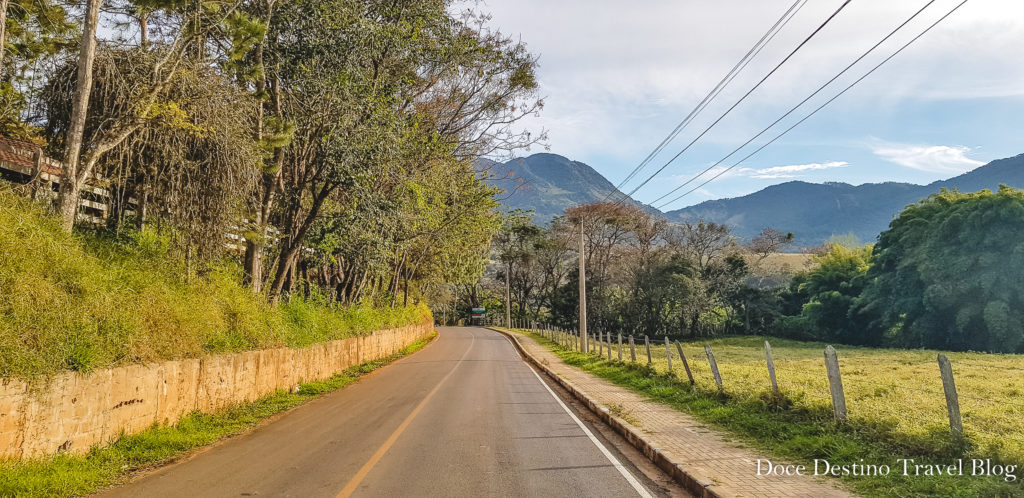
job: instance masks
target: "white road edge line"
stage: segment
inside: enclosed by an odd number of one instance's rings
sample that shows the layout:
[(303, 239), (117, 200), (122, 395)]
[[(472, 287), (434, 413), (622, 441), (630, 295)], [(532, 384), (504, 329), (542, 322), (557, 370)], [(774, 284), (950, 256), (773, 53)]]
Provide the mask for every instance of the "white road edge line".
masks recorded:
[(549, 393), (562, 408), (575, 422), (591, 441), (630, 484), (641, 497), (646, 498), (654, 498), (643, 486), (611, 453), (594, 435), (573, 412), (569, 409), (536, 371), (533, 367), (527, 364), (527, 366)]
[(502, 335), (509, 343), (512, 346), (513, 350), (517, 355), (520, 359), (521, 361), (525, 361), (525, 358), (520, 354), (518, 350), (512, 342), (512, 341), (509, 337)]

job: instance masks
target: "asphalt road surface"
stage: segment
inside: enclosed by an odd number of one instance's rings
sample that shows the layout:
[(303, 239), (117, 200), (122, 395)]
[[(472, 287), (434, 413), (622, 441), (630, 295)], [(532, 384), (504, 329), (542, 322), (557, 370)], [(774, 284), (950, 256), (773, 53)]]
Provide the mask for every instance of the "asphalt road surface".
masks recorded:
[(552, 388), (522, 360), (508, 339), (499, 333), (479, 328), (441, 328), (439, 338), (425, 349), (367, 376), (357, 383), (306, 404), (244, 436), (233, 438), (180, 462), (143, 475), (128, 484), (107, 490), (102, 496), (188, 497), (261, 496), (323, 497), (344, 496), (558, 496), (621, 497), (679, 495), (644, 462), (598, 422)]

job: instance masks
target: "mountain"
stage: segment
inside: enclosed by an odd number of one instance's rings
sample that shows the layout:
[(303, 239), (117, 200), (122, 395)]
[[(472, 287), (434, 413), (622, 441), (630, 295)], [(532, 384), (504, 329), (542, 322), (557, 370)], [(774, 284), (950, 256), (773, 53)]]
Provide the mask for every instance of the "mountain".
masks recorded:
[(1018, 156), (993, 161), (962, 175), (923, 186), (914, 184), (893, 182), (853, 186), (845, 183), (828, 183), (818, 184), (796, 181), (771, 186), (757, 192), (741, 197), (708, 201), (664, 214), (670, 221), (692, 221), (703, 220), (726, 224), (741, 238), (753, 237), (766, 227), (794, 233), (800, 246), (812, 246), (820, 244), (833, 235), (853, 234), (862, 241), (874, 241), (879, 233), (887, 228), (892, 219), (905, 207), (944, 188), (970, 192), (986, 189), (996, 190), (1000, 184), (1024, 189), (1024, 153)]
[[(1024, 153), (1014, 157), (996, 160), (959, 176), (925, 185), (892, 182), (855, 185), (835, 182), (817, 184), (799, 181), (792, 181), (771, 186), (746, 196), (708, 201), (689, 207), (664, 213), (630, 198), (629, 202), (651, 213), (663, 215), (671, 221), (682, 222), (709, 221), (728, 225), (739, 238), (750, 239), (767, 226), (795, 234), (798, 247), (817, 246), (834, 235), (852, 234), (864, 242), (874, 241), (903, 208), (944, 188), (970, 192), (986, 189), (996, 190), (1000, 184), (1024, 189)], [(500, 163), (482, 158), (476, 164), (476, 170), (489, 174), (488, 183), (506, 190), (498, 198), (510, 209), (535, 210), (535, 223), (543, 224), (575, 204), (602, 201), (611, 191), (615, 200), (622, 196), (615, 186), (590, 166), (558, 155), (544, 153)]]
[[(554, 217), (563, 214), (565, 209), (580, 203), (599, 202), (608, 197), (616, 200), (624, 196), (612, 183), (588, 165), (556, 154), (540, 153), (502, 163), (487, 159), (479, 159), (474, 167), (477, 171), (488, 174), (487, 183), (505, 190), (498, 197), (507, 208), (535, 211), (534, 223), (545, 224)], [(630, 199), (628, 202), (642, 209), (657, 214), (661, 213), (646, 205)]]

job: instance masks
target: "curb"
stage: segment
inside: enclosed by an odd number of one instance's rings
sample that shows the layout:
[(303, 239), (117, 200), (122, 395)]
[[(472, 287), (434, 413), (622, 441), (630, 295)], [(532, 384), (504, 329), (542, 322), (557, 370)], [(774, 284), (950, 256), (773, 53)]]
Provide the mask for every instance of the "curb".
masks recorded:
[(653, 463), (668, 474), (688, 491), (701, 498), (722, 498), (733, 495), (722, 493), (722, 488), (703, 476), (687, 468), (645, 439), (638, 429), (622, 419), (610, 413), (608, 409), (601, 406), (583, 391), (539, 361), (523, 348), (514, 334), (498, 329), (487, 327), (508, 337), (521, 355), (568, 391), (591, 411), (649, 459)]

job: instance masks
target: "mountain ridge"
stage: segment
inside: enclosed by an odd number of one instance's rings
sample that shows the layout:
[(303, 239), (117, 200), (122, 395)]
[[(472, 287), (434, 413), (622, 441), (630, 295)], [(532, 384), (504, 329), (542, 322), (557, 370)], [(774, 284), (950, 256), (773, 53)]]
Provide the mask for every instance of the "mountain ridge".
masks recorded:
[[(534, 223), (544, 224), (563, 213), (566, 208), (582, 203), (598, 202), (607, 199), (616, 200), (626, 196), (606, 178), (587, 164), (552, 153), (538, 153), (530, 156), (515, 158), (503, 163), (487, 159), (478, 160), (475, 167), (478, 172), (487, 175), (486, 183), (503, 189), (507, 192), (499, 196), (503, 203), (511, 209), (532, 209), (535, 213)], [(654, 214), (663, 213), (632, 199), (627, 199), (629, 203)]]
[[(796, 180), (775, 184), (745, 196), (705, 201), (695, 205), (662, 213), (654, 208), (630, 199), (634, 205), (675, 222), (695, 222), (700, 220), (725, 224), (741, 239), (751, 239), (767, 226), (796, 234), (798, 247), (817, 246), (831, 237), (852, 234), (863, 242), (873, 241), (905, 207), (945, 188), (968, 192), (986, 189), (995, 190), (1001, 184), (1024, 189), (1024, 153), (1016, 156), (995, 160), (958, 176), (924, 185), (900, 182), (867, 183), (856, 185), (840, 182), (813, 183)], [(505, 178), (493, 177), (487, 183), (508, 189), (509, 180), (521, 185), (501, 200), (509, 209), (535, 209), (535, 223), (544, 224), (576, 203), (601, 201), (611, 192), (623, 195), (613, 184), (588, 165), (554, 154), (545, 153), (511, 160), (505, 163), (483, 160), (492, 172), (504, 172)]]

